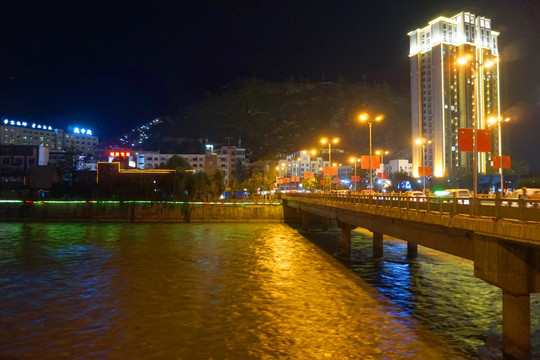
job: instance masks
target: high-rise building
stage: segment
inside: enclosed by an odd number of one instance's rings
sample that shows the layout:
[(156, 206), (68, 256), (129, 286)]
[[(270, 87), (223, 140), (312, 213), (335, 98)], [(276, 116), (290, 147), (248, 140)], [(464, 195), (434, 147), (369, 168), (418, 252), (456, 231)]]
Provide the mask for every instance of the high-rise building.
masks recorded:
[(0, 123), (0, 144), (5, 145), (26, 145), (41, 146), (53, 150), (64, 150), (68, 147), (76, 148), (85, 154), (92, 154), (98, 149), (99, 143), (99, 138), (93, 135), (92, 130), (82, 128), (74, 127), (69, 132), (62, 129), (54, 128), (52, 126), (13, 120), (3, 119)]
[[(487, 118), (500, 116), (498, 32), (492, 30), (490, 19), (466, 12), (462, 12), (450, 18), (440, 17), (429, 22), (426, 27), (409, 32), (410, 44), (410, 59), (413, 173), (417, 178), (420, 166), (431, 166), (433, 176), (440, 177), (458, 173), (460, 171), (470, 174), (472, 170), (472, 152), (458, 152), (458, 128), (471, 128), (484, 129), (488, 127)], [(491, 153), (480, 153), (477, 162), (479, 175), (487, 172)], [(424, 146), (416, 144), (415, 139), (425, 139)], [(492, 145), (496, 150), (497, 146), (492, 140)]]

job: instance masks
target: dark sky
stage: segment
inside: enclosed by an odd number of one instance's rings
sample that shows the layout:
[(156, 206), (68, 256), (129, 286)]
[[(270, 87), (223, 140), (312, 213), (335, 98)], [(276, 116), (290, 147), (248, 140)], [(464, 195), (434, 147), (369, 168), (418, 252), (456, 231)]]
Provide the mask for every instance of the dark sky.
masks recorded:
[(363, 1), (359, 0), (259, 1), (154, 1), (80, 1), (76, 0), (56, 1), (4, 1), (0, 2), (0, 117), (43, 122), (59, 127), (78, 124), (91, 128), (102, 138), (119, 135), (123, 131), (162, 115), (174, 114), (180, 107), (196, 100), (208, 92), (216, 92), (229, 82), (242, 77), (255, 76), (268, 81), (282, 81), (289, 78), (333, 81), (341, 76), (347, 81), (385, 81), (403, 90), (408, 90), (409, 82), (407, 32), (423, 26), (438, 16), (451, 16), (463, 10), (491, 18), (493, 29), (501, 32), (503, 110), (518, 109), (518, 120), (506, 130), (517, 151), (540, 166), (540, 148), (536, 141), (540, 136), (539, 116), (540, 98), (540, 0), (442, 1)]

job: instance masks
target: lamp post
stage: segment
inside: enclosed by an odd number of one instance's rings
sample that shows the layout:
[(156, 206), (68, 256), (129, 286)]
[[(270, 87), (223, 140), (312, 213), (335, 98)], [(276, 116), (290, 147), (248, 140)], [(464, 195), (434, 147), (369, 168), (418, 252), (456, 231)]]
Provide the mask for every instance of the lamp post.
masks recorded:
[(324, 144), (328, 143), (329, 163), (329, 172), (330, 178), (329, 191), (331, 191), (332, 187), (332, 169), (331, 156), (331, 145), (332, 143), (336, 144), (339, 142), (339, 138), (334, 138), (331, 140), (326, 137), (321, 139), (321, 143)]
[[(491, 67), (494, 63), (490, 60), (483, 62), (480, 56), (477, 47), (476, 52), (476, 60), (472, 61), (471, 72), (471, 79), (473, 79), (474, 91), (474, 112), (472, 124), (473, 140), (473, 157), (472, 161), (473, 171), (473, 194), (476, 199), (478, 192), (478, 169), (477, 132), (478, 126), (484, 111), (484, 100), (482, 95), (481, 97), (481, 91), (479, 82), (482, 81), (482, 73), (479, 74), (483, 69)], [(457, 63), (461, 65), (467, 64), (472, 57), (470, 54), (468, 57), (461, 57), (457, 59)]]
[(376, 155), (380, 156), (380, 163), (382, 164), (383, 168), (383, 173), (384, 171), (384, 156), (389, 154), (390, 152), (387, 150), (376, 150), (375, 153)]
[(357, 183), (356, 179), (357, 173), (357, 162), (356, 164), (357, 160), (355, 157), (351, 157), (349, 160), (353, 165), (354, 163), (354, 180), (355, 178), (354, 185), (354, 192), (358, 191), (357, 190)]
[(372, 175), (372, 126), (374, 122), (377, 122), (382, 120), (383, 119), (383, 115), (378, 115), (378, 116), (374, 118), (364, 113), (359, 116), (360, 123), (365, 121), (368, 123), (369, 127), (369, 166), (370, 188), (370, 193), (374, 192), (373, 191), (372, 180), (373, 180)]
[(496, 117), (490, 117), (487, 122), (491, 125), (495, 125), (493, 124), (497, 123), (498, 131), (498, 148), (500, 164), (498, 165), (500, 166), (499, 171), (500, 175), (501, 191), (501, 197), (503, 196), (504, 192), (503, 170), (502, 146), (501, 127), (502, 121), (506, 122), (510, 121), (510, 118), (505, 118), (504, 120), (500, 117), (494, 118)]
[(416, 139), (416, 143), (421, 146), (422, 150), (421, 154), (423, 174), (423, 190), (424, 196), (426, 193), (426, 175), (425, 156), (425, 145), (427, 144), (431, 144), (432, 141), (430, 139), (429, 141), (424, 138), (418, 138), (420, 139)]

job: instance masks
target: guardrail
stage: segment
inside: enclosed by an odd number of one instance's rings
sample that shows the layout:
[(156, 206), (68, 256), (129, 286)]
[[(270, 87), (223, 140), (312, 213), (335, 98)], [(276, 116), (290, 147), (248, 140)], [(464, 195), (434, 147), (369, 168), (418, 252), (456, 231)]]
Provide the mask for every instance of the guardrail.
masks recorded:
[(340, 194), (322, 193), (318, 194), (300, 193), (292, 193), (282, 196), (286, 199), (310, 199), (328, 205), (332, 202), (338, 203), (377, 206), (404, 209), (412, 211), (420, 211), (454, 215), (458, 214), (467, 215), (474, 217), (490, 217), (495, 220), (500, 219), (513, 219), (523, 221), (529, 221), (540, 222), (540, 200), (503, 198), (472, 197), (468, 198), (448, 197), (420, 196), (384, 195)]

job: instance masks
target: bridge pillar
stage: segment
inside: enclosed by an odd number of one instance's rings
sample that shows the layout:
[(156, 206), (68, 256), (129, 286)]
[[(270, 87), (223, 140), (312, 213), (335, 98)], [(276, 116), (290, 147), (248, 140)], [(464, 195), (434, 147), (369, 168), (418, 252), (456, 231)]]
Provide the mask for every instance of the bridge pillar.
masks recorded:
[(522, 295), (515, 295), (503, 290), (503, 355), (504, 359), (513, 360), (530, 359), (531, 340), (530, 321), (530, 294)]
[(503, 292), (503, 351), (504, 359), (530, 359), (531, 351), (530, 308), (530, 293), (540, 292), (540, 250), (536, 247), (529, 247), (513, 242), (498, 238), (474, 234), (474, 268), (476, 276), (493, 285), (500, 287)]
[(407, 256), (410, 258), (416, 258), (418, 255), (418, 245), (414, 243), (408, 242), (407, 243)]
[(342, 231), (341, 244), (341, 255), (345, 257), (350, 257), (351, 253), (351, 231), (354, 227), (354, 226), (347, 224), (343, 223), (339, 223), (339, 226)]
[(321, 220), (322, 230), (324, 231), (328, 231), (329, 227), (329, 219), (325, 217), (324, 216)]
[(383, 233), (377, 232), (373, 232), (373, 257), (376, 258), (382, 258), (383, 256)]
[(302, 229), (306, 231), (307, 231), (309, 226), (309, 217), (307, 213), (302, 211), (301, 210), (300, 217), (301, 215), (301, 219)]

